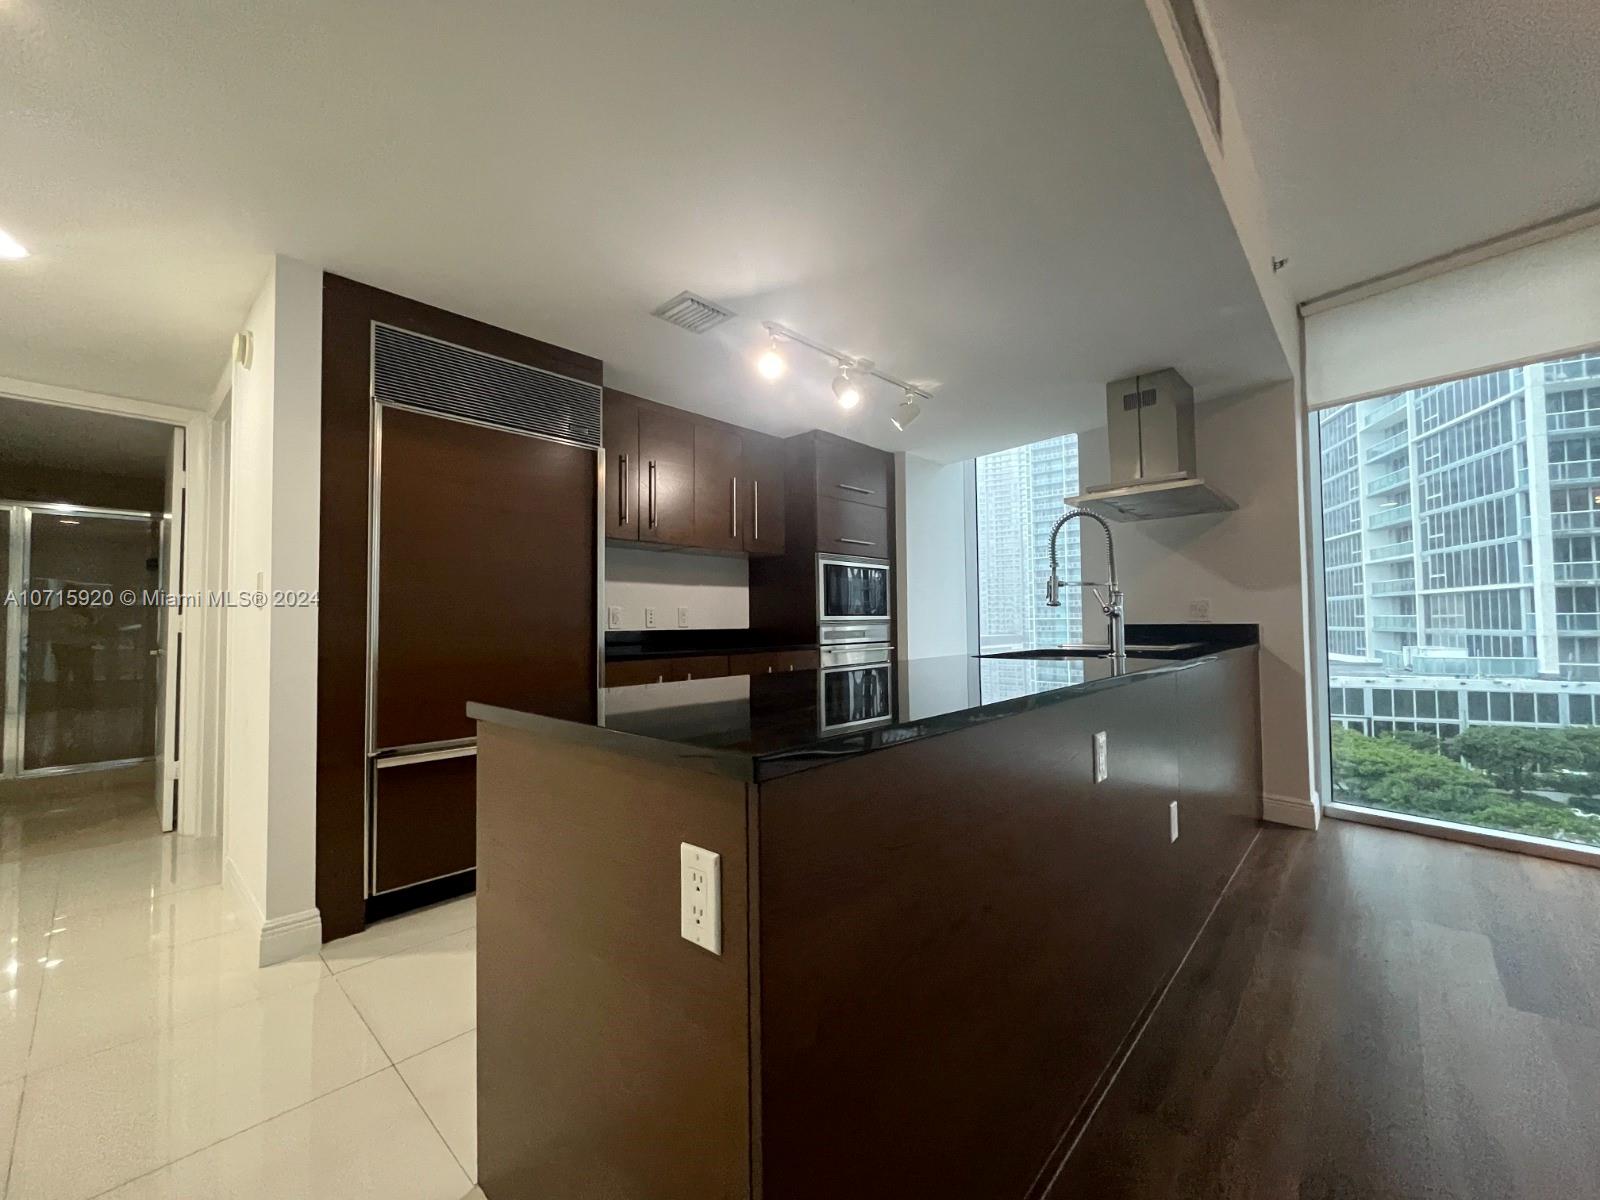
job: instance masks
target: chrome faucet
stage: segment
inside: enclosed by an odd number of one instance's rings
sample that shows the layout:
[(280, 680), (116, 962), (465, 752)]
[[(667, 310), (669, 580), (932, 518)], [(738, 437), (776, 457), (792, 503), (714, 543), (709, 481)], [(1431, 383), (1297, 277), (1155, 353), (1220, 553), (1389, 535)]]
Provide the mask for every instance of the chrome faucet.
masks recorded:
[(1053, 525), (1050, 537), (1049, 577), (1046, 586), (1046, 606), (1060, 607), (1060, 589), (1064, 585), (1058, 574), (1058, 539), (1061, 529), (1069, 522), (1077, 518), (1087, 518), (1101, 526), (1106, 538), (1108, 559), (1108, 580), (1103, 593), (1099, 584), (1078, 581), (1078, 586), (1087, 587), (1093, 591), (1106, 617), (1111, 656), (1118, 660), (1126, 659), (1125, 610), (1125, 596), (1118, 584), (1112, 531), (1104, 518), (1086, 510), (1069, 508)]

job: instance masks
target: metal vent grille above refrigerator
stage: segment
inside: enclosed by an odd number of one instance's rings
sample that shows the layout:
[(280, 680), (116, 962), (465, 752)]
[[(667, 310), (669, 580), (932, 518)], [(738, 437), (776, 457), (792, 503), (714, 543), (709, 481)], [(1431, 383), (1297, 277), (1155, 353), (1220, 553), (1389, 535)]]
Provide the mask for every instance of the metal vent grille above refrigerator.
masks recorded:
[(378, 403), (595, 448), (600, 446), (602, 387), (381, 323), (373, 323), (373, 395)]

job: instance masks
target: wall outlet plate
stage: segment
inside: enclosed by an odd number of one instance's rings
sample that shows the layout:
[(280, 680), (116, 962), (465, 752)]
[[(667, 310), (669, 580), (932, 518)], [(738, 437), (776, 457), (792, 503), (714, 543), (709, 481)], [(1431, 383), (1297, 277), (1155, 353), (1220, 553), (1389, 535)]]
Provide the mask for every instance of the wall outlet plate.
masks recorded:
[(616, 629), (621, 627), (623, 620), (623, 613), (622, 606), (618, 605), (611, 605), (607, 607), (607, 626), (612, 629)]
[(1094, 782), (1099, 783), (1107, 780), (1109, 773), (1107, 761), (1107, 734), (1104, 730), (1094, 734), (1093, 741), (1093, 756)]
[(689, 610), (687, 606), (679, 605), (676, 610), (677, 620), (677, 627), (686, 629), (689, 625)]
[(655, 607), (645, 607), (645, 628), (654, 628), (658, 627), (657, 611)]
[(720, 854), (683, 842), (680, 846), (680, 930), (682, 938), (716, 955), (721, 956), (720, 871)]

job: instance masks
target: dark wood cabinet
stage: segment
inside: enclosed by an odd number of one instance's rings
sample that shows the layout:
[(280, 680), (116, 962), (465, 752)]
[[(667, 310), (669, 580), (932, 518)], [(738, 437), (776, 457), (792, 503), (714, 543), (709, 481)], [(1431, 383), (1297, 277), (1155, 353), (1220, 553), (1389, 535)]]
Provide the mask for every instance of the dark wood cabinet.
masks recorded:
[(695, 545), (695, 421), (685, 413), (648, 403), (638, 406), (640, 541), (687, 546)]
[(786, 535), (784, 449), (781, 439), (748, 431), (743, 434), (743, 468), (741, 482), (744, 498), (741, 503), (743, 548), (751, 554), (779, 554), (784, 552)]
[(818, 500), (817, 548), (819, 552), (883, 559), (891, 558), (891, 548), (888, 509), (822, 495)]
[(741, 474), (743, 457), (743, 442), (738, 429), (718, 423), (697, 420), (694, 425), (694, 544), (700, 548), (724, 551), (737, 551), (745, 548), (741, 524), (746, 515), (741, 509)]
[(604, 535), (611, 539), (638, 541), (640, 536), (639, 509), (639, 420), (640, 399), (613, 389), (605, 389), (603, 407), (604, 481), (605, 492)]
[(888, 508), (893, 477), (892, 458), (882, 451), (821, 432), (814, 435), (816, 443), (817, 493), (819, 497), (837, 499), (883, 508)]
[(730, 674), (729, 657), (725, 655), (694, 655), (670, 658), (628, 659), (608, 661), (605, 667), (605, 686), (612, 687), (723, 677)]

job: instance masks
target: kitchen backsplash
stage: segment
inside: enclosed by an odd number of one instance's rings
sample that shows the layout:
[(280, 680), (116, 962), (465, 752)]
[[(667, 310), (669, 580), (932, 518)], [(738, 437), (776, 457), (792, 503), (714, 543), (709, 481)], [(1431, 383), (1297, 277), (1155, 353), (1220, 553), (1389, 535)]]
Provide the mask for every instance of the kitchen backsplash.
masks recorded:
[[(616, 630), (646, 630), (646, 609), (655, 609), (657, 629), (749, 628), (749, 561), (741, 557), (644, 550), (609, 544), (605, 548), (605, 628)], [(686, 621), (680, 625), (679, 608), (685, 610)], [(619, 620), (612, 620), (614, 608), (620, 608)]]

